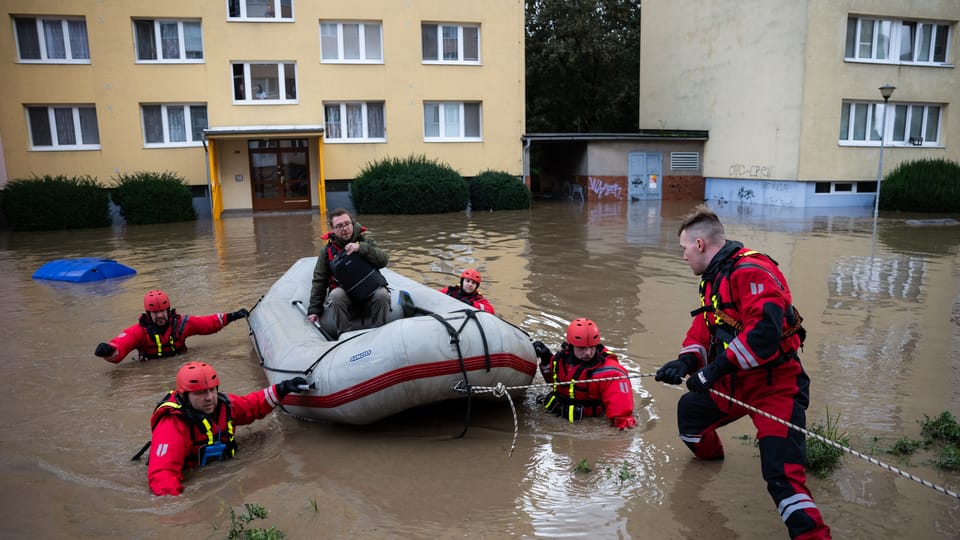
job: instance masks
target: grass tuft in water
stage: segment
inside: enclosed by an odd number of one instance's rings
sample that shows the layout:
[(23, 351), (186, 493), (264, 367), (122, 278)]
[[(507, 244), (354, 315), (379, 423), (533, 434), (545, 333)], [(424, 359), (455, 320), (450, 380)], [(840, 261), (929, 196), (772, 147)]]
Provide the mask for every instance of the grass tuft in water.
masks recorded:
[[(844, 451), (815, 438), (808, 438), (805, 467), (807, 471), (821, 478), (828, 476), (840, 465), (840, 461)], [(809, 431), (849, 448), (849, 436), (845, 431), (841, 432), (839, 425), (840, 414), (834, 417), (830, 415), (829, 408), (826, 408), (826, 423), (818, 423), (811, 427)]]
[(245, 514), (238, 515), (231, 507), (231, 521), (232, 527), (228, 534), (228, 540), (281, 540), (286, 537), (276, 527), (272, 527), (268, 530), (260, 528), (247, 529), (246, 526), (253, 520), (266, 518), (268, 514), (266, 508), (258, 504), (245, 503)]

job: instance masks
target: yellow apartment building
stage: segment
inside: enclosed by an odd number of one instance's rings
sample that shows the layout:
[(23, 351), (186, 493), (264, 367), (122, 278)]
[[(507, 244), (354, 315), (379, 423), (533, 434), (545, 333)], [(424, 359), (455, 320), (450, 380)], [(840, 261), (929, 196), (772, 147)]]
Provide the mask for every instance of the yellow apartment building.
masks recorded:
[(9, 180), (37, 175), (93, 175), (106, 186), (116, 174), (140, 171), (172, 171), (187, 179), (197, 195), (209, 196), (213, 212), (297, 210), (340, 205), (348, 200), (349, 183), (369, 161), (420, 154), (447, 163), (467, 178), (489, 168), (521, 176), (524, 123), (524, 3), (519, 0), (434, 0), (337, 2), (322, 0), (123, 0), (1, 0), (8, 22), (0, 27), (0, 64), (5, 96), (0, 105), (0, 188)]
[[(735, 2), (708, 2), (693, 0), (654, 0), (643, 4), (641, 31), (640, 90), (640, 127), (709, 131), (702, 161), (706, 200), (769, 204), (788, 207), (874, 206), (881, 149), (884, 175), (903, 162), (924, 158), (942, 158), (960, 162), (960, 72), (957, 68), (959, 7), (959, 0), (743, 0)], [(879, 88), (888, 85), (896, 87), (886, 105)]]

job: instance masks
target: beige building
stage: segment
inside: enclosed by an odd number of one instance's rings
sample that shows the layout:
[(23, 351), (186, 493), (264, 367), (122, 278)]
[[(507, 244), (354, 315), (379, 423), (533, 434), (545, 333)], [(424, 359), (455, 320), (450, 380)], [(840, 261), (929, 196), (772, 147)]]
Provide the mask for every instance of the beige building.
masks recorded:
[(467, 178), (489, 168), (521, 175), (524, 119), (524, 3), (519, 0), (479, 0), (468, 2), (370, 0), (365, 2), (286, 0), (130, 0), (116, 3), (93, 0), (2, 0), (9, 24), (0, 25), (0, 56), (5, 98), (0, 106), (0, 183), (34, 175), (93, 175), (106, 186), (115, 174), (139, 171), (174, 171), (188, 180), (197, 195), (211, 195), (213, 212), (323, 208), (346, 202), (349, 183), (367, 163), (384, 158), (421, 155), (447, 163)]
[[(883, 133), (883, 175), (902, 162), (925, 158), (946, 158), (960, 163), (960, 71), (955, 67), (959, 46), (960, 1), (955, 0), (746, 0), (735, 2), (671, 1), (656, 0), (643, 3), (640, 81), (640, 127), (709, 131), (703, 158), (706, 199), (800, 207), (874, 206)], [(895, 85), (886, 112), (879, 86)]]

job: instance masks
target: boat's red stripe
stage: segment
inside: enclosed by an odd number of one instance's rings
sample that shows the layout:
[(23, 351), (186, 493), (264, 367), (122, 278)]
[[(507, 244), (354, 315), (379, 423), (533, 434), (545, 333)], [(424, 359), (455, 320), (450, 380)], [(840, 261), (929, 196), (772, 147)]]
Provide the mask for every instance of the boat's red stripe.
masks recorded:
[[(306, 395), (290, 394), (283, 401), (284, 405), (318, 408), (334, 408), (370, 395), (395, 385), (414, 380), (461, 373), (460, 360), (451, 359), (442, 361), (408, 366), (384, 373), (360, 383), (328, 395)], [(491, 368), (508, 368), (531, 376), (535, 373), (536, 365), (513, 354), (502, 353), (489, 356)], [(486, 369), (486, 356), (479, 356), (463, 359), (467, 372)]]

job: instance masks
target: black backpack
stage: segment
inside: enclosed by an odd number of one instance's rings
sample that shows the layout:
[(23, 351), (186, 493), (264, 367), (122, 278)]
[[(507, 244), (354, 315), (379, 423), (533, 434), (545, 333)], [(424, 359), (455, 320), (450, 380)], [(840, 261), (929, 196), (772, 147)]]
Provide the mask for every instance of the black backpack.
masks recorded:
[(378, 269), (373, 267), (366, 258), (357, 253), (349, 254), (341, 251), (330, 263), (332, 273), (337, 284), (344, 289), (352, 301), (362, 301), (367, 299), (378, 289), (387, 285), (387, 281)]

